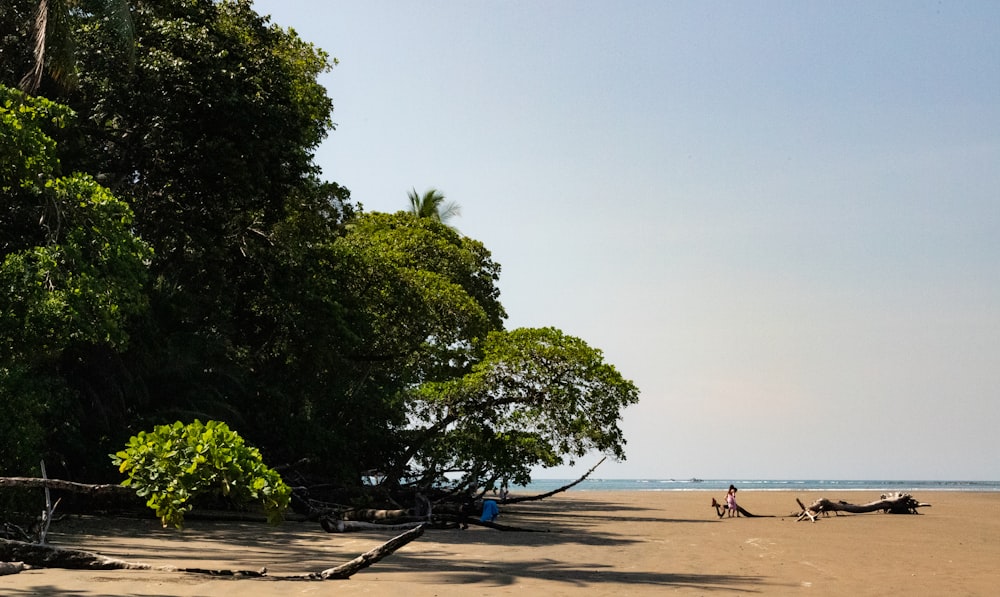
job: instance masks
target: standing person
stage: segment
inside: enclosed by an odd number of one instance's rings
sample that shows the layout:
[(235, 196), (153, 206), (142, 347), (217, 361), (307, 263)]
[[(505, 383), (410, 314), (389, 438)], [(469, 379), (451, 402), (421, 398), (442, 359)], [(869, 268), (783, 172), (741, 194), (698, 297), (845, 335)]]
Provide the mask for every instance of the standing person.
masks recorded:
[(728, 516), (731, 517), (735, 516), (739, 517), (739, 511), (736, 499), (736, 494), (737, 490), (735, 486), (731, 484), (726, 497), (726, 504), (728, 511)]

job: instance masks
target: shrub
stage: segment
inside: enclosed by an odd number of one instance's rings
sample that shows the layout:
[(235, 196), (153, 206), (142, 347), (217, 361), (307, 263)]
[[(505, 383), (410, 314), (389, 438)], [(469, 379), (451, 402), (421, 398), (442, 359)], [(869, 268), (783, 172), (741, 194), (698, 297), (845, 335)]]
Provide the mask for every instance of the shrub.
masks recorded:
[(147, 505), (154, 510), (164, 526), (182, 527), (184, 515), (192, 509), (192, 499), (201, 494), (214, 493), (229, 497), (237, 506), (260, 501), (270, 523), (279, 524), (290, 501), (291, 489), (284, 483), (279, 474), (265, 465), (258, 450), (245, 444), (242, 438), (223, 422), (211, 421), (204, 424), (196, 420), (187, 426), (179, 422), (158, 426), (151, 432), (142, 432), (130, 438), (125, 450), (110, 456), (112, 460), (128, 477), (121, 485), (134, 487), (138, 495), (147, 498)]

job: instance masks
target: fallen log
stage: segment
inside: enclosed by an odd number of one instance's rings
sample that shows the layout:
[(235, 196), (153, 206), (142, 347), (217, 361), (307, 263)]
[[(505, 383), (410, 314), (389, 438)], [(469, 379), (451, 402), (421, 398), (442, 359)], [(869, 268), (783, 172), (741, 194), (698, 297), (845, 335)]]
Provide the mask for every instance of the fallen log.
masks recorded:
[(36, 567), (93, 570), (130, 569), (150, 570), (154, 568), (148, 564), (129, 562), (103, 556), (90, 552), (6, 539), (0, 539), (0, 561), (21, 561)]
[(341, 513), (339, 517), (343, 520), (365, 521), (382, 520), (389, 520), (413, 515), (414, 511), (405, 509), (394, 509), (390, 510), (384, 509), (358, 509), (354, 510), (348, 510)]
[(857, 505), (842, 501), (835, 502), (825, 498), (820, 498), (807, 507), (800, 500), (796, 499), (801, 510), (797, 517), (798, 522), (807, 519), (815, 522), (818, 515), (832, 512), (867, 513), (880, 511), (884, 513), (899, 514), (919, 514), (918, 509), (922, 507), (930, 507), (930, 504), (919, 502), (910, 495), (899, 492), (881, 495), (879, 499), (865, 504)]
[(56, 479), (24, 477), (0, 477), (0, 488), (33, 488), (52, 489), (92, 496), (135, 496), (135, 491), (131, 488), (116, 484), (86, 484)]
[[(27, 567), (78, 569), (87, 570), (146, 570), (200, 574), (215, 576), (250, 578), (267, 576), (267, 569), (253, 570), (216, 570), (154, 565), (111, 558), (90, 552), (4, 539), (0, 539), (0, 562), (13, 562), (10, 573), (15, 573)], [(300, 575), (269, 576), (269, 578), (311, 580), (346, 579), (357, 572), (374, 564), (423, 534), (424, 526), (420, 525), (396, 537), (344, 564), (315, 573)]]
[(0, 562), (0, 576), (7, 575), (16, 574), (22, 571), (27, 568), (23, 562)]
[(324, 518), (320, 520), (321, 527), (328, 533), (342, 533), (349, 532), (409, 530), (427, 523), (426, 521), (404, 522), (393, 524), (383, 524), (352, 520), (338, 520), (330, 518)]

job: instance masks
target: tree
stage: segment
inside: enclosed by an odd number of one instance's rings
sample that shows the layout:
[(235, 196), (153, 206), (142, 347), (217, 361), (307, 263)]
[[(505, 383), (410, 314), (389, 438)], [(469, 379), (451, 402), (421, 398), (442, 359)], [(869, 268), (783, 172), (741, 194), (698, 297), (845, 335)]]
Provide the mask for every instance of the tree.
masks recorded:
[[(484, 246), (431, 219), (415, 219), (402, 214), (374, 214), (361, 215), (337, 244), (350, 258), (339, 259), (339, 263), (353, 268), (338, 276), (360, 294), (356, 307), (366, 313), (368, 329), (364, 333), (373, 343), (368, 349), (369, 357), (383, 359), (387, 357), (402, 358), (418, 362), (428, 357), (439, 366), (460, 358), (475, 338), (483, 338), (490, 331), (501, 328), (506, 314), (499, 300), (499, 290), (496, 285), (500, 269)], [(425, 362), (415, 380), (420, 381), (451, 375), (455, 369), (439, 369)], [(422, 355), (421, 359), (412, 359), (414, 354)]]
[(408, 194), (410, 205), (409, 212), (419, 218), (427, 218), (446, 225), (452, 218), (460, 215), (460, 207), (455, 201), (445, 203), (445, 197), (439, 190), (432, 188), (428, 189), (423, 195), (419, 195), (414, 187)]
[(76, 66), (74, 34), (70, 19), (81, 17), (100, 18), (111, 24), (110, 28), (123, 48), (130, 62), (134, 57), (132, 21), (127, 0), (103, 0), (88, 2), (77, 0), (38, 0), (31, 28), (32, 36), (32, 66), (20, 81), (21, 89), (31, 93), (37, 91), (41, 85), (43, 74), (47, 71), (54, 82), (65, 90), (76, 85), (77, 70)]
[[(134, 228), (156, 251), (148, 260), (150, 283), (144, 290), (149, 309), (128, 321), (129, 346), (75, 344), (63, 352), (59, 374), (65, 384), (80, 393), (80, 408), (66, 410), (70, 424), (81, 427), (88, 450), (65, 450), (72, 476), (101, 475), (101, 469), (83, 467), (84, 457), (96, 468), (111, 446), (150, 424), (181, 418), (223, 419), (238, 424), (258, 446), (281, 449), (310, 434), (295, 433), (299, 417), (258, 417), (286, 406), (285, 412), (306, 414), (318, 397), (336, 387), (337, 368), (327, 368), (351, 339), (338, 304), (336, 287), (321, 278), (327, 272), (315, 262), (352, 210), (346, 189), (319, 180), (312, 153), (331, 128), (332, 105), (316, 76), (330, 67), (329, 56), (253, 11), (250, 1), (132, 2), (136, 68), (124, 69), (114, 21), (88, 17), (103, 7), (84, 0), (73, 8), (68, 22), (76, 45), (77, 87), (59, 93), (80, 116), (75, 126), (62, 131), (58, 147), (64, 168), (85, 172), (131, 204)], [(0, 74), (16, 83), (31, 61), (26, 42), (34, 0), (13, 0), (0, 11)], [(327, 325), (321, 342), (300, 342), (316, 323)], [(31, 213), (25, 212), (14, 228), (30, 230)], [(82, 409), (90, 401), (108, 408)]]
[(124, 348), (129, 338), (127, 329), (130, 318), (142, 313), (147, 305), (144, 290), (148, 262), (152, 255), (148, 245), (132, 231), (132, 211), (86, 174), (61, 175), (54, 134), (75, 117), (66, 107), (0, 85), (0, 193), (8, 203), (0, 218), (0, 319), (0, 392), (15, 417), (4, 443), (3, 466), (24, 466), (37, 457), (46, 437), (40, 430), (53, 428), (49, 417), (62, 412), (67, 420), (55, 423), (65, 436), (73, 436), (75, 410), (66, 408), (73, 393), (59, 374), (67, 354), (84, 347)]
[(308, 350), (302, 356), (310, 371), (329, 372), (321, 377), (300, 375), (298, 385), (316, 383), (308, 407), (314, 424), (330, 433), (320, 445), (337, 450), (328, 452), (344, 468), (352, 467), (355, 481), (363, 470), (382, 467), (403, 449), (400, 431), (407, 424), (403, 390), (425, 381), (447, 379), (467, 372), (474, 341), (501, 327), (506, 314), (499, 300), (499, 267), (481, 243), (461, 236), (431, 219), (418, 219), (402, 212), (395, 214), (359, 214), (341, 236), (328, 245), (315, 246), (311, 279), (325, 281), (327, 292), (310, 293), (318, 302), (310, 309), (317, 313), (341, 313), (336, 325), (327, 315), (307, 331), (309, 347), (337, 342), (338, 351)]
[[(0, 143), (0, 171), (11, 206), (0, 213), (1, 284), (15, 290), (0, 297), (0, 396), (18, 396), (18, 444), (0, 439), (0, 448), (17, 450), (19, 464), (43, 448), (58, 456), (66, 477), (103, 480), (107, 454), (136, 432), (170, 420), (226, 420), (274, 462), (312, 456), (313, 473), (355, 484), (365, 468), (413, 468), (435, 479), (449, 471), (462, 471), (470, 483), (502, 477), (522, 481), (532, 466), (558, 463), (593, 448), (622, 456), (618, 411), (634, 399), (634, 386), (603, 367), (599, 353), (556, 330), (503, 332), (504, 312), (498, 287), (500, 267), (483, 245), (441, 222), (459, 211), (436, 190), (410, 195), (412, 213), (360, 214), (346, 188), (321, 180), (312, 156), (331, 128), (332, 102), (316, 78), (332, 66), (327, 54), (255, 13), (249, 0), (134, 1), (135, 69), (124, 70), (114, 22), (99, 18), (99, 0), (82, 0), (68, 15), (75, 43), (78, 86), (57, 92), (69, 109), (20, 96)], [(25, 40), (35, 0), (10, 0), (0, 12), (0, 75), (15, 82), (33, 60)], [(537, 369), (546, 346), (561, 367)], [(591, 364), (573, 380), (563, 370)], [(599, 416), (571, 418), (582, 407)], [(542, 397), (527, 396), (529, 386), (544, 390)], [(605, 401), (584, 388), (601, 386)], [(41, 93), (57, 91), (43, 82)]]
[(56, 176), (60, 164), (55, 157), (56, 144), (42, 127), (51, 124), (62, 125), (73, 113), (47, 100), (33, 99), (7, 87), (0, 87), (0, 152), (5, 166), (0, 169), (0, 192), (9, 200), (10, 209), (0, 223), (5, 241), (0, 252), (0, 285), (7, 290), (0, 299), (0, 340), (7, 358), (27, 363), (50, 362), (71, 343), (106, 343), (119, 346), (127, 341), (125, 326), (128, 317), (141, 312), (146, 306), (143, 288), (150, 251), (148, 245), (133, 233), (131, 209), (86, 175)]
[(445, 474), (461, 474), (458, 485), (491, 488), (501, 479), (524, 485), (530, 478), (531, 467), (548, 467), (569, 463), (595, 449), (623, 460), (625, 439), (618, 425), (623, 408), (638, 402), (638, 389), (611, 365), (604, 362), (602, 353), (578, 339), (553, 328), (519, 329), (508, 332), (496, 331), (489, 334), (480, 347), (480, 358), (465, 376), (445, 381), (424, 383), (409, 394), (410, 443), (393, 470), (401, 476), (408, 465), (419, 484), (439, 483)]
[[(312, 153), (331, 128), (331, 102), (315, 78), (331, 66), (327, 55), (254, 12), (249, 1), (132, 2), (136, 45), (135, 69), (124, 73), (114, 49), (113, 23), (92, 19), (75, 31), (80, 84), (66, 98), (82, 118), (63, 146), (62, 162), (89, 173), (129, 201), (135, 213), (135, 228), (156, 250), (149, 264), (152, 283), (148, 289), (149, 311), (132, 322), (131, 336), (141, 339), (122, 351), (78, 350), (62, 371), (70, 383), (88, 394), (118, 397), (117, 407), (107, 412), (111, 426), (85, 424), (107, 448), (93, 450), (99, 456), (132, 433), (166, 419), (195, 418), (227, 420), (263, 449), (284, 448), (286, 438), (298, 439), (293, 427), (273, 429), (285, 417), (259, 417), (284, 403), (290, 412), (304, 412), (316, 385), (300, 383), (300, 375), (312, 379), (324, 373), (288, 366), (309, 361), (291, 341), (310, 328), (315, 313), (281, 309), (283, 298), (314, 295), (313, 279), (293, 278), (310, 246), (330, 241), (329, 236), (299, 238), (289, 235), (294, 229), (332, 235), (350, 209), (346, 190), (320, 182)], [(339, 340), (323, 350), (339, 350)], [(331, 331), (344, 329), (332, 321)]]

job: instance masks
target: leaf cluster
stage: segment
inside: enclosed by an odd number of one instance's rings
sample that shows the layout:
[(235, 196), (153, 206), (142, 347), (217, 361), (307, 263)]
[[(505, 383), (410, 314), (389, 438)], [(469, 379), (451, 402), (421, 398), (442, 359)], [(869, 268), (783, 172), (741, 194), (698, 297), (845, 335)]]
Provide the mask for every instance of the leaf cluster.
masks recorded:
[(227, 497), (236, 505), (244, 506), (252, 502), (260, 502), (271, 524), (279, 524), (290, 501), (291, 489), (284, 483), (279, 474), (265, 465), (258, 450), (245, 444), (244, 440), (224, 423), (215, 421), (204, 423), (197, 420), (187, 426), (179, 422), (155, 427), (152, 432), (142, 432), (130, 438), (125, 449), (111, 455), (112, 462), (129, 477), (121, 484), (135, 488), (138, 496), (147, 498), (147, 505), (154, 510), (164, 526), (173, 525), (181, 529), (185, 514), (192, 509), (194, 499), (203, 494), (215, 494)]
[(51, 129), (60, 129), (72, 115), (72, 111), (44, 99), (31, 97), (0, 85), (0, 190), (8, 200), (8, 209), (0, 218), (0, 227), (4, 232), (0, 256), (0, 341), (8, 357), (31, 363), (58, 355), (69, 343), (122, 344), (127, 340), (126, 319), (146, 308), (144, 288), (151, 248), (132, 231), (132, 210), (88, 175), (77, 173), (62, 177)]

